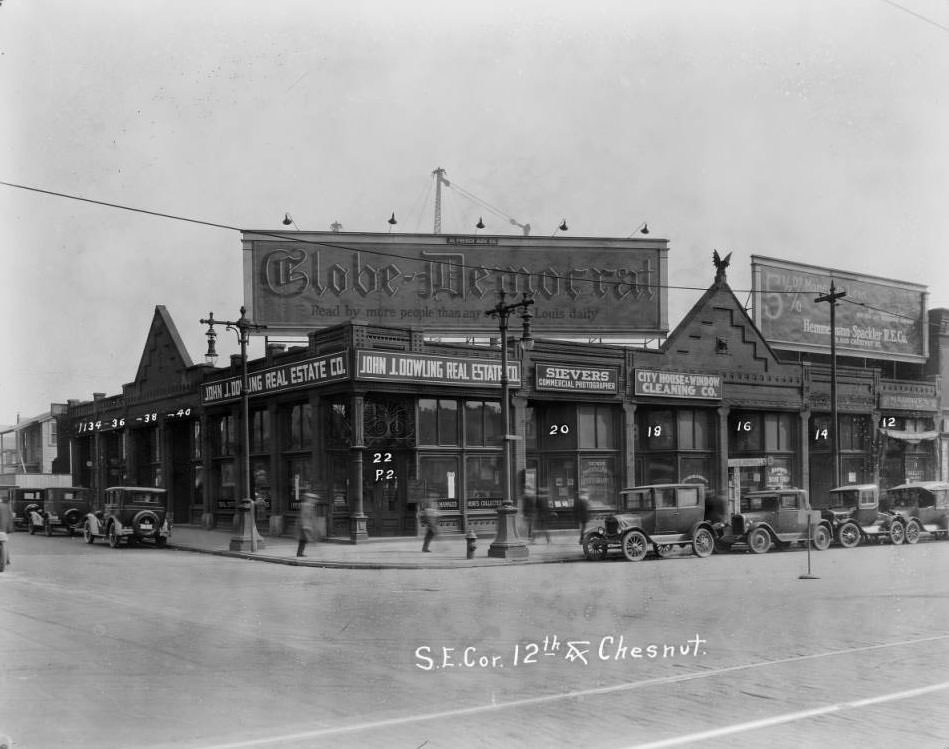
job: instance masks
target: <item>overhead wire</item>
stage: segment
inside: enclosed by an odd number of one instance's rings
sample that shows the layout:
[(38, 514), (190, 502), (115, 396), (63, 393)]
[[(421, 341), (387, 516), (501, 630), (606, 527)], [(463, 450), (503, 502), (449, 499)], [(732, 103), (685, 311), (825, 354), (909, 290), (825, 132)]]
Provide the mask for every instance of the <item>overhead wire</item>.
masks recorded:
[[(57, 191), (0, 180), (0, 185), (55, 197), (83, 202), (115, 209), (241, 233), (251, 231), (232, 225), (130, 206), (103, 200), (99, 200)], [(307, 239), (286, 233), (269, 232), (265, 230), (254, 230), (250, 233), (287, 242), (321, 246), (336, 249), (358, 252), (412, 262), (418, 262), (418, 258), (376, 248), (356, 247), (337, 242)], [(570, 280), (574, 283), (586, 283), (607, 286), (628, 286), (631, 282), (580, 278), (548, 274), (549, 279)], [(748, 289), (731, 289), (734, 294), (747, 293), (752, 296), (768, 293), (778, 293), (788, 295), (812, 295), (820, 292), (813, 290), (792, 290), (776, 292), (772, 290)], [(689, 291), (706, 291), (707, 287), (646, 283), (646, 288)], [(437, 260), (428, 260), (445, 266), (467, 270), (480, 270), (484, 266)], [(869, 309), (898, 318), (913, 320), (911, 317), (844, 298), (850, 304), (861, 304)], [(512, 268), (504, 272), (517, 276), (532, 276), (530, 272)], [(499, 215), (507, 217), (502, 210), (489, 207)], [(485, 208), (491, 205), (484, 200)]]

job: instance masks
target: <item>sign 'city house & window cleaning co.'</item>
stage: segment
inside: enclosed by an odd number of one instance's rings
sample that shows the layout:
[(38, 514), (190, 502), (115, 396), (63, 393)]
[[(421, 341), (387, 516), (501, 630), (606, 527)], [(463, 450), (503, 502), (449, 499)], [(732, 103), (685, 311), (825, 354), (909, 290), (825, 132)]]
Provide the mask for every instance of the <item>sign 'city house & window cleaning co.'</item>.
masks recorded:
[[(501, 362), (497, 360), (360, 350), (356, 354), (356, 368), (355, 375), (356, 379), (414, 382), (454, 385), (501, 386)], [(508, 381), (511, 386), (520, 386), (520, 363), (508, 362)]]
[(712, 399), (722, 399), (722, 379), (720, 375), (690, 373), (643, 369), (635, 369), (634, 391), (636, 396), (653, 396), (683, 398)]
[[(254, 372), (248, 374), (248, 397), (277, 393), (343, 379), (349, 377), (348, 352), (345, 351), (315, 358), (299, 361)], [(241, 397), (242, 382), (240, 377), (232, 377), (227, 379), (204, 383), (202, 387), (202, 403), (206, 405), (229, 401)]]

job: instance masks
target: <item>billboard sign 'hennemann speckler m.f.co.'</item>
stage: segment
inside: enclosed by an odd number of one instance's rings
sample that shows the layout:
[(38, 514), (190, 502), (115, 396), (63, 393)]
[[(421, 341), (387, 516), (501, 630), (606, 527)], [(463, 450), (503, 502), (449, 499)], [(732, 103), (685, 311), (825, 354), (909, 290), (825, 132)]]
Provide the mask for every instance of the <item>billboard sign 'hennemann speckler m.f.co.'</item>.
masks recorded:
[(829, 354), (831, 350), (830, 302), (815, 302), (818, 297), (828, 294), (832, 283), (837, 291), (846, 292), (835, 306), (836, 350), (839, 355), (867, 358), (913, 362), (925, 361), (928, 355), (928, 337), (925, 333), (927, 318), (927, 288), (921, 285), (756, 256), (752, 256), (754, 304), (754, 320), (769, 344), (779, 349)]
[[(532, 327), (537, 335), (627, 337), (668, 333), (666, 288), (668, 243), (665, 239), (557, 238), (502, 236), (247, 231), (243, 232), (245, 301), (250, 319), (267, 327), (267, 335), (300, 335), (313, 330), (351, 321), (423, 328), (428, 334), (497, 335), (498, 322), (484, 313), (498, 303), (498, 290), (505, 290), (511, 303), (527, 292), (534, 297)], [(520, 319), (511, 320), (512, 332), (520, 331)]]

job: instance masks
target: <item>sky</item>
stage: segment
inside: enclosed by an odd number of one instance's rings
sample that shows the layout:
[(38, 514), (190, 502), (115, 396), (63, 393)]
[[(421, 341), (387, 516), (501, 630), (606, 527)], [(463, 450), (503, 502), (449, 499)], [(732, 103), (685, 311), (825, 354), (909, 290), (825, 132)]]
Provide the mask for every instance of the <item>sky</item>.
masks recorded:
[[(0, 382), (0, 425), (41, 414), (54, 403), (120, 392), (135, 376), (155, 306), (166, 305), (194, 362), (201, 362), (206, 345), (201, 317), (236, 319), (243, 300), (241, 232), (212, 226), (279, 230), (288, 211), (300, 230), (389, 231), (389, 214), (398, 216), (397, 231), (429, 233), (433, 228), (433, 170), (441, 166), (454, 186), (443, 193), (442, 233), (470, 233), (481, 215), (488, 233), (520, 234), (504, 217), (531, 224), (535, 235), (553, 234), (564, 218), (573, 237), (628, 237), (647, 221), (652, 236), (669, 239), (669, 324), (673, 328), (713, 281), (712, 250), (732, 254), (728, 283), (743, 302), (751, 287), (752, 254), (927, 285), (930, 308), (949, 307), (949, 266), (944, 245), (949, 233), (949, 2), (945, 0), (718, 0), (452, 1), (446, 0), (202, 0), (0, 0), (0, 183)], [(23, 189), (12, 184), (189, 219), (178, 220)], [(237, 351), (236, 337), (220, 335), (217, 349), (224, 356)], [(492, 214), (464, 192), (499, 210)]]

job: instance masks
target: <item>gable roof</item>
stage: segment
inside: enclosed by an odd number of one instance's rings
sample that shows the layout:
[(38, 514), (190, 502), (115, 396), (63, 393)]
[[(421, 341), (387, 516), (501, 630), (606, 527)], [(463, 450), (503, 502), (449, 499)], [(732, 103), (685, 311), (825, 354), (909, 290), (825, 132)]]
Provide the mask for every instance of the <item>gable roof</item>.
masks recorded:
[(148, 382), (153, 385), (165, 382), (178, 382), (184, 371), (194, 365), (171, 317), (164, 305), (157, 305), (154, 314), (134, 382), (139, 385)]

